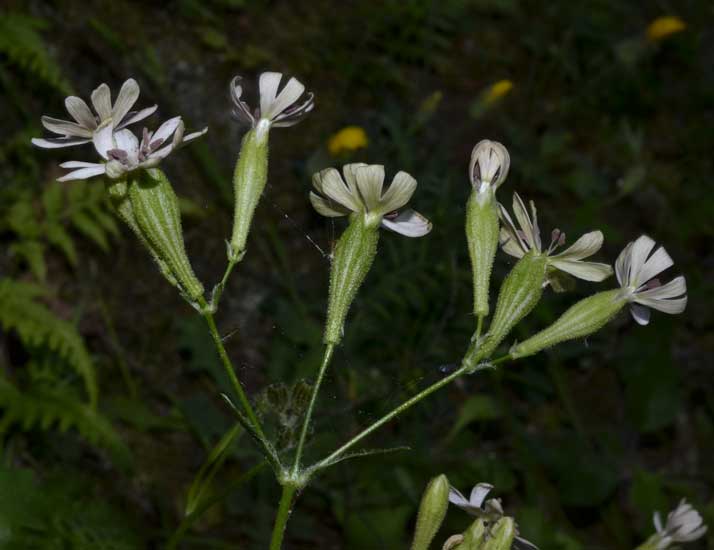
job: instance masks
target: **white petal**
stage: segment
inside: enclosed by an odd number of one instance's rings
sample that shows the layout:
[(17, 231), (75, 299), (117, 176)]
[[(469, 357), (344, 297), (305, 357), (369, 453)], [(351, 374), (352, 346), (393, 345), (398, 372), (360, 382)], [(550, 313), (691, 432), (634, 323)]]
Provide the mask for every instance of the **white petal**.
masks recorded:
[(381, 165), (368, 165), (366, 166), (357, 168), (354, 173), (359, 191), (362, 198), (369, 211), (375, 210), (379, 207), (384, 179), (384, 167)]
[(92, 163), (80, 161), (66, 161), (68, 162), (61, 163), (59, 167), (66, 168), (78, 168), (93, 167), (104, 166), (103, 164), (97, 163)]
[(388, 189), (383, 194), (380, 200), (380, 209), (385, 213), (395, 211), (406, 205), (411, 198), (417, 186), (417, 180), (406, 172), (400, 171), (394, 177)]
[(155, 151), (150, 154), (147, 160), (149, 162), (145, 166), (147, 167), (156, 166), (159, 161), (167, 157), (175, 148), (172, 142), (162, 147)]
[(549, 264), (561, 270), (574, 276), (587, 281), (600, 282), (612, 275), (613, 271), (611, 266), (607, 264), (592, 262), (586, 262), (581, 260), (561, 259), (555, 259), (554, 257), (547, 260)]
[(41, 119), (42, 124), (47, 130), (60, 135), (70, 137), (75, 137), (90, 138), (92, 134), (92, 131), (76, 123), (46, 116), (42, 116)]
[(508, 254), (519, 259), (523, 257), (525, 253), (514, 236), (512, 234), (510, 230), (503, 226), (501, 226), (499, 234), (499, 243), (503, 251)]
[(31, 143), (37, 147), (50, 149), (68, 147), (88, 143), (92, 140), (88, 138), (66, 137), (60, 138), (32, 138)]
[(653, 299), (664, 299), (680, 297), (685, 294), (687, 290), (685, 277), (679, 276), (664, 285), (647, 290), (637, 292), (636, 295), (638, 298)]
[(681, 298), (673, 299), (661, 299), (641, 298), (639, 294), (635, 294), (634, 301), (637, 303), (668, 314), (677, 314), (681, 313), (686, 309), (687, 301), (687, 297), (685, 296)]
[(123, 83), (112, 110), (112, 118), (115, 124), (119, 124), (136, 102), (140, 93), (139, 87), (136, 81), (132, 77)]
[(641, 272), (646, 260), (655, 244), (655, 243), (651, 238), (646, 235), (642, 235), (633, 243), (631, 251), (630, 268), (627, 280), (629, 285), (633, 285), (637, 286), (642, 283), (647, 282), (640, 279), (640, 272)]
[(485, 499), (489, 492), (493, 489), (493, 485), (486, 483), (479, 483), (475, 486), (474, 486), (471, 492), (469, 501), (471, 505), (477, 507), (481, 507)]
[(602, 246), (604, 239), (601, 231), (593, 231), (583, 235), (573, 244), (561, 253), (552, 256), (553, 259), (581, 260), (595, 254)]
[(449, 502), (455, 505), (460, 507), (465, 506), (470, 506), (469, 501), (464, 497), (462, 493), (455, 488), (450, 486), (449, 495)]
[(531, 249), (534, 249), (540, 252), (540, 247), (536, 245), (540, 239), (536, 239), (533, 223), (522, 200), (518, 194), (514, 192), (512, 206), (514, 214), (525, 237), (525, 241)]
[[(265, 118), (274, 119), (298, 100), (305, 90), (305, 86), (296, 79), (291, 77), (288, 82), (275, 99), (269, 109), (269, 113), (261, 110), (261, 116)], [(262, 91), (261, 93), (261, 100), (262, 98)]]
[(107, 84), (103, 83), (91, 93), (91, 100), (95, 110), (100, 118), (101, 122), (108, 120), (111, 116), (111, 95), (110, 90)]
[(629, 274), (631, 259), (631, 254), (633, 242), (630, 242), (619, 255), (615, 264), (615, 270), (617, 279), (619, 284), (624, 287), (629, 286)]
[(313, 183), (317, 190), (329, 198), (352, 211), (357, 212), (363, 210), (363, 207), (351, 193), (343, 181), (338, 171), (333, 168), (329, 168), (319, 172), (313, 176)]
[(107, 120), (95, 131), (92, 140), (97, 151), (104, 159), (108, 159), (107, 151), (115, 148), (113, 137), (113, 128), (110, 120)]
[(205, 127), (202, 130), (194, 132), (184, 136), (181, 143), (183, 144), (187, 144), (192, 141), (206, 134), (208, 129), (209, 128)]
[(505, 230), (508, 236), (508, 240), (501, 239), (501, 243), (514, 243), (523, 252), (517, 255), (508, 251), (504, 248), (504, 251), (515, 257), (521, 257), (530, 250), (529, 245), (522, 239), (521, 235), (512, 219), (504, 206), (498, 202), (499, 214), (502, 224), (501, 230)]
[(349, 214), (351, 211), (336, 203), (333, 203), (311, 191), (309, 195), (310, 202), (318, 213), (327, 217), (341, 217)]
[(398, 214), (396, 218), (391, 219), (383, 218), (381, 224), (391, 230), (408, 237), (420, 237), (429, 233), (432, 228), (431, 222), (414, 210), (408, 209)]
[(660, 273), (673, 265), (672, 259), (663, 247), (660, 247), (649, 257), (643, 266), (635, 286), (638, 286), (645, 283)]
[(259, 80), (260, 105), (261, 117), (270, 118), (269, 114), (276, 98), (278, 88), (283, 75), (281, 73), (273, 72), (265, 72), (260, 75)]
[(660, 533), (663, 531), (663, 527), (662, 522), (661, 515), (657, 510), (653, 515), (653, 522), (657, 532)]
[(129, 129), (124, 129), (114, 133), (114, 137), (116, 144), (116, 148), (123, 150), (132, 155), (138, 154), (139, 146), (139, 140)]
[(84, 180), (94, 176), (100, 175), (105, 173), (105, 164), (98, 164), (94, 167), (82, 168), (78, 170), (73, 171), (62, 177), (57, 180), (61, 182), (73, 180)]
[(131, 112), (127, 114), (125, 120), (121, 121), (113, 121), (118, 124), (114, 129), (120, 129), (124, 128), (129, 125), (140, 121), (152, 115), (157, 109), (157, 105), (149, 107), (136, 112)]
[(649, 322), (651, 313), (648, 308), (632, 303), (630, 307), (630, 311), (632, 316), (637, 323), (641, 325), (647, 325)]
[(177, 116), (170, 119), (166, 121), (156, 130), (152, 136), (151, 141), (152, 142), (159, 140), (163, 143), (165, 141), (174, 133), (181, 122), (181, 117)]
[(78, 97), (74, 96), (70, 96), (65, 99), (65, 107), (72, 117), (82, 126), (90, 130), (96, 129), (97, 124), (94, 116), (85, 101)]
[(355, 171), (359, 168), (368, 166), (366, 163), (349, 163), (351, 164), (344, 165), (342, 171), (343, 171), (344, 179), (350, 191), (353, 195), (358, 196), (359, 194), (356, 176), (355, 175)]

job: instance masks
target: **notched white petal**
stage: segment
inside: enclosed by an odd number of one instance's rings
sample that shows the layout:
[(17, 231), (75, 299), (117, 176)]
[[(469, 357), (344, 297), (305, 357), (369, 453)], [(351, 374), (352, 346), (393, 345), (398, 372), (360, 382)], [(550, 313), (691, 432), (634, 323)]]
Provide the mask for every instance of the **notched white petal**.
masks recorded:
[(138, 99), (140, 92), (137, 82), (132, 77), (123, 83), (111, 112), (111, 116), (115, 123), (119, 124), (131, 109)]
[(599, 251), (602, 246), (604, 239), (602, 232), (598, 230), (587, 233), (582, 236), (572, 245), (562, 252), (553, 256), (551, 258), (574, 260), (581, 260), (590, 256)]
[(361, 198), (369, 211), (378, 209), (380, 202), (385, 174), (383, 165), (367, 165), (356, 169), (354, 173)]
[(91, 100), (95, 110), (100, 118), (102, 123), (111, 117), (112, 110), (111, 105), (111, 95), (110, 90), (107, 84), (103, 83), (92, 92), (91, 96)]
[(409, 237), (420, 237), (429, 233), (432, 228), (431, 222), (419, 213), (410, 209), (403, 211), (393, 218), (387, 216), (382, 219), (382, 225), (393, 231)]
[(331, 202), (328, 200), (311, 191), (309, 195), (310, 202), (317, 212), (322, 215), (328, 217), (340, 217), (348, 215), (351, 211), (336, 203)]
[(417, 180), (406, 172), (400, 171), (394, 177), (388, 189), (383, 194), (380, 200), (380, 209), (386, 213), (398, 210), (408, 203), (414, 193), (417, 186)]
[(316, 188), (322, 193), (329, 198), (352, 211), (357, 212), (363, 210), (363, 207), (351, 193), (342, 179), (338, 171), (333, 168), (329, 168), (318, 173), (314, 181), (317, 181)]
[(613, 271), (612, 267), (608, 264), (593, 262), (587, 262), (579, 260), (563, 259), (557, 259), (554, 257), (549, 259), (549, 264), (563, 271), (583, 280), (594, 282), (600, 282), (612, 275)]
[(630, 312), (634, 320), (639, 324), (643, 326), (649, 324), (651, 312), (648, 308), (634, 303), (630, 305)]

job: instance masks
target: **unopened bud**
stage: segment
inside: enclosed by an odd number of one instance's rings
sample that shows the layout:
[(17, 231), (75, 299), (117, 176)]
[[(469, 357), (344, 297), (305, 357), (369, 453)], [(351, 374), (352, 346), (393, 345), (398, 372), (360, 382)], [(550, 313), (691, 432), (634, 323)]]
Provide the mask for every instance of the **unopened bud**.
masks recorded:
[(463, 542), (458, 548), (458, 550), (480, 550), (484, 542), (486, 535), (486, 525), (483, 518), (476, 519), (463, 534)]
[(419, 509), (415, 531), (414, 539), (410, 550), (428, 550), (430, 544), (436, 535), (443, 521), (446, 514), (449, 502), (449, 483), (447, 477), (443, 474), (430, 481), (422, 497)]
[(619, 289), (615, 289), (598, 293), (582, 300), (573, 305), (556, 321), (550, 326), (524, 341), (513, 346), (510, 351), (510, 356), (515, 359), (532, 355), (544, 349), (568, 340), (585, 337), (599, 330), (617, 314), (627, 302)]
[(504, 517), (499, 520), (490, 528), (490, 532), (488, 540), (481, 547), (482, 550), (511, 550), (512, 545), (516, 534), (516, 527), (513, 519), (509, 517)]

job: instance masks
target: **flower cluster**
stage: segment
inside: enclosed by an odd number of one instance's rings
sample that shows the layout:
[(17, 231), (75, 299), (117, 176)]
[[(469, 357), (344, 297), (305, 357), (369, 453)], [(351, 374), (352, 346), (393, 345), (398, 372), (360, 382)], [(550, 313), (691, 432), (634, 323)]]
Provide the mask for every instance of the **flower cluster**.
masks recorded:
[(133, 78), (123, 84), (113, 106), (111, 100), (111, 93), (107, 84), (102, 84), (91, 93), (94, 114), (81, 98), (70, 96), (65, 101), (66, 109), (76, 122), (65, 121), (43, 116), (42, 123), (46, 129), (61, 136), (57, 138), (33, 138), (31, 143), (42, 148), (58, 148), (84, 144), (92, 142), (101, 159), (101, 162), (66, 161), (59, 166), (72, 170), (58, 181), (81, 180), (104, 174), (111, 179), (121, 179), (134, 170), (155, 167), (176, 148), (206, 134), (207, 128), (184, 136), (184, 125), (180, 116), (165, 121), (154, 133), (144, 128), (140, 139), (127, 127), (152, 115), (157, 109), (156, 105), (137, 111), (131, 111), (140, 94), (139, 86)]

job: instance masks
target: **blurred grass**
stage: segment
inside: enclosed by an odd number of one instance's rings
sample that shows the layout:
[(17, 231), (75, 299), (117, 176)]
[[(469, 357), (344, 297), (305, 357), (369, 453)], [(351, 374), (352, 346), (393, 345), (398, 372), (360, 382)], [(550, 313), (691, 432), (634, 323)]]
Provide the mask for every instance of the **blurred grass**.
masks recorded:
[[(220, 318), (229, 350), (253, 394), (273, 382), (311, 378), (318, 363), (328, 263), (306, 235), (327, 251), (343, 226), (316, 216), (306, 200), (312, 170), (353, 160), (384, 163), (390, 175), (403, 168), (420, 180), (413, 205), (432, 219), (436, 230), (427, 238), (411, 242), (385, 233), (378, 260), (350, 317), (345, 345), (338, 353), (318, 411), (316, 429), (321, 435), (306, 453), (317, 456), (440, 375), (440, 367), (458, 359), (472, 331), (470, 275), (463, 231), (469, 149), (484, 136), (504, 142), (512, 154), (512, 172), (498, 195), (506, 203), (515, 189), (538, 204), (544, 230), (557, 227), (574, 236), (598, 227), (607, 235), (603, 257), (612, 261), (623, 245), (644, 231), (666, 245), (689, 284), (688, 312), (674, 319), (658, 314), (646, 329), (623, 317), (586, 342), (577, 342), (452, 387), (371, 438), (369, 447), (409, 444), (413, 451), (341, 464), (303, 495), (289, 527), (288, 548), (404, 548), (421, 490), (428, 479), (443, 471), (462, 491), (479, 481), (491, 481), (527, 537), (547, 549), (627, 548), (651, 531), (650, 514), (687, 495), (713, 523), (714, 390), (710, 375), (714, 350), (711, 155), (714, 138), (714, 41), (711, 3), (694, 0), (667, 9), (667, 3), (559, 2), (532, 4), (515, 0), (414, 0), (337, 4), (324, 0), (284, 2), (221, 0), (162, 3), (9, 0), (3, 4), (2, 25), (26, 29), (0, 41), (0, 117), (6, 137), (0, 146), (0, 220), (28, 192), (39, 198), (64, 155), (31, 150), (28, 137), (40, 135), (39, 114), (61, 115), (67, 85), (84, 97), (101, 81), (115, 86), (131, 75), (140, 80), (143, 103), (158, 102), (162, 118), (181, 113), (191, 127), (210, 126), (203, 145), (169, 160), (166, 169), (180, 193), (210, 215), (187, 217), (185, 230), (193, 264), (204, 281), (215, 282), (223, 270), (224, 242), (231, 223), (229, 178), (242, 131), (230, 118), (226, 84), (236, 72), (251, 78), (265, 68), (294, 73), (316, 93), (317, 109), (298, 127), (273, 132), (269, 189), (260, 209), (248, 255), (225, 295)], [(176, 529), (190, 480), (232, 419), (215, 395), (223, 382), (192, 314), (164, 284), (132, 238), (111, 241), (109, 255), (77, 236), (78, 267), (51, 250), (46, 259), (52, 309), (62, 317), (75, 320), (99, 366), (100, 404), (134, 454), (132, 471), (124, 473), (101, 452), (69, 433), (5, 431), (2, 458), (6, 467), (29, 470), (51, 498), (102, 502), (107, 509), (92, 525), (102, 534), (108, 513), (118, 514), (129, 547), (157, 547)], [(277, 497), (276, 487), (265, 473), (198, 521), (186, 548), (263, 547)], [(575, 295), (549, 296), (513, 336), (519, 338), (548, 323), (590, 287), (580, 283)], [(0, 275), (31, 279), (28, 263), (7, 251), (21, 237), (1, 223)], [(369, 146), (331, 159), (328, 138), (349, 124), (365, 129)], [(257, 462), (256, 452), (243, 445), (233, 448), (215, 486), (226, 485)], [(12, 333), (0, 334), (0, 363), (8, 376), (20, 376), (25, 354)], [(647, 26), (661, 15), (678, 15), (688, 25), (680, 32), (652, 41)], [(65, 525), (46, 505), (34, 500), (34, 525)], [(464, 516), (451, 512), (444, 535), (463, 529)], [(491, 86), (507, 79), (513, 87), (494, 102)], [(51, 536), (82, 549), (83, 541), (50, 530)], [(500, 256), (495, 273), (498, 281), (512, 264)], [(125, 367), (137, 385), (138, 396), (127, 389)], [(14, 501), (0, 500), (0, 519)], [(88, 478), (99, 481), (89, 489), (77, 480)], [(58, 470), (70, 489), (53, 481)]]

